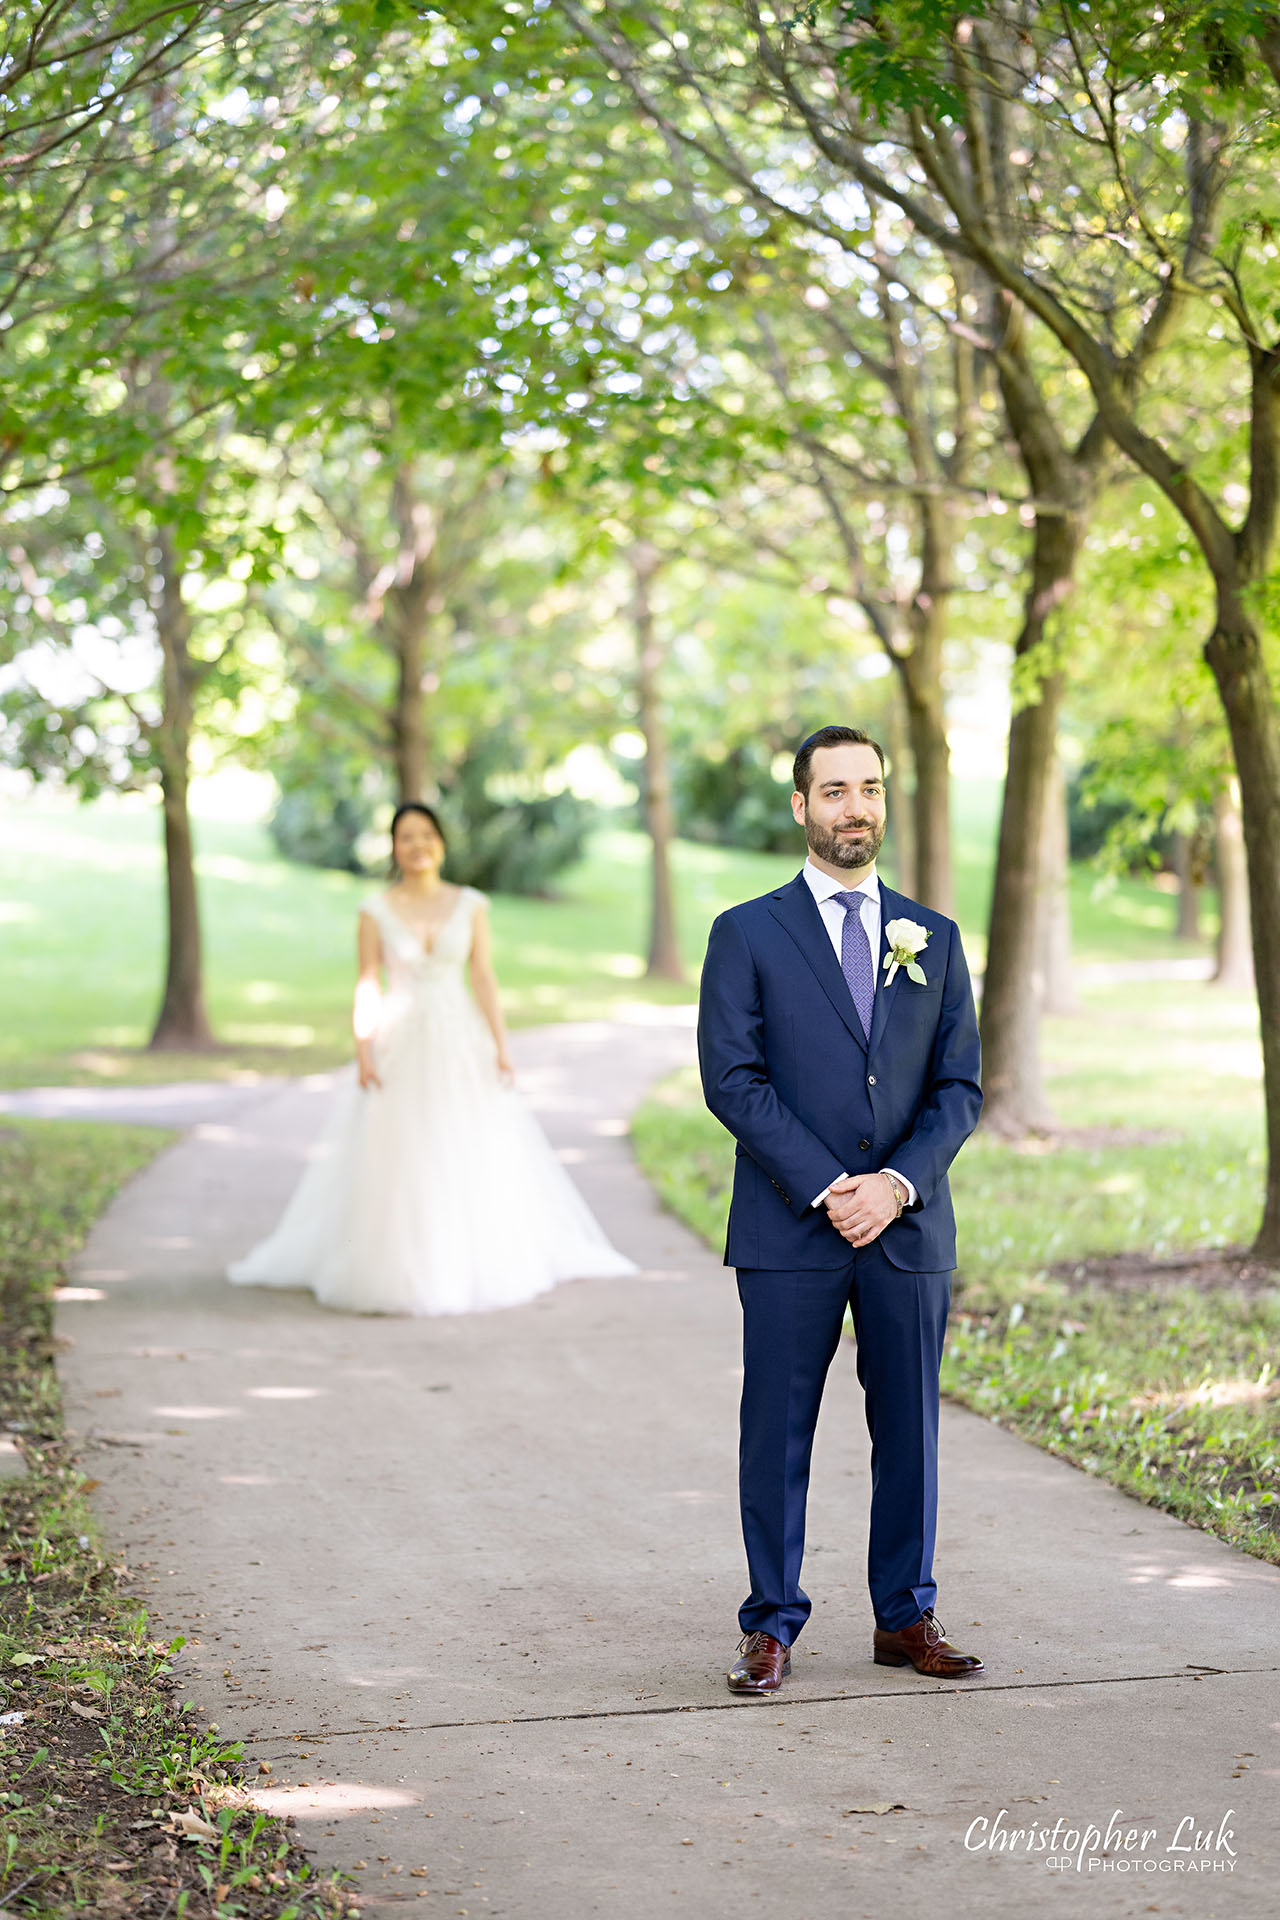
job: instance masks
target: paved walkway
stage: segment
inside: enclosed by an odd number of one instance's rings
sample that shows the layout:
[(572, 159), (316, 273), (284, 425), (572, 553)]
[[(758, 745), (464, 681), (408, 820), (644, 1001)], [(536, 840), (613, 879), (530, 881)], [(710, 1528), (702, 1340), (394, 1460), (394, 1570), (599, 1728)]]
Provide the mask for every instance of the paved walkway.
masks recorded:
[[(478, 1916), (850, 1920), (866, 1915), (1160, 1914), (1251, 1919), (1275, 1912), (1276, 1781), (1280, 1780), (1280, 1573), (1134, 1502), (959, 1409), (944, 1409), (940, 1608), (949, 1630), (987, 1657), (987, 1676), (960, 1691), (872, 1665), (864, 1571), (867, 1447), (851, 1356), (837, 1363), (816, 1451), (806, 1582), (817, 1603), (789, 1684), (774, 1702), (734, 1703), (723, 1686), (743, 1579), (734, 1497), (738, 1319), (731, 1275), (655, 1202), (628, 1159), (625, 1118), (654, 1076), (692, 1055), (689, 1016), (668, 1010), (642, 1025), (577, 1025), (518, 1034), (523, 1086), (607, 1229), (645, 1268), (637, 1281), (568, 1284), (530, 1306), (488, 1316), (413, 1322), (332, 1315), (305, 1296), (229, 1288), (219, 1271), (272, 1223), (322, 1119), (329, 1080), (186, 1092), (166, 1110), (145, 1090), (148, 1114), (195, 1124), (121, 1196), (94, 1233), (60, 1314), (69, 1416), (91, 1459), (102, 1523), (161, 1634), (185, 1633), (189, 1696), (269, 1767), (259, 1799), (295, 1819), (316, 1858), (357, 1871), (364, 1912)], [(1044, 1853), (985, 1848), (989, 1828), (1104, 1830), (1118, 1808), (1122, 1827), (1152, 1832), (1145, 1852), (1055, 1874)], [(1233, 1851), (1193, 1843), (1225, 1819)]]

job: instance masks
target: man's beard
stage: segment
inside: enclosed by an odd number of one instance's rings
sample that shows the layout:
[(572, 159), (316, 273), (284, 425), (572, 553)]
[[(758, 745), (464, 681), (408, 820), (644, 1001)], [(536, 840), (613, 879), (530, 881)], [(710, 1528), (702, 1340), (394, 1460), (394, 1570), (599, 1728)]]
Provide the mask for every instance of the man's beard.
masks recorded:
[(842, 836), (814, 821), (805, 809), (805, 831), (809, 849), (815, 856), (831, 865), (854, 869), (870, 866), (877, 856), (885, 836), (885, 823), (866, 822), (866, 834), (856, 837)]

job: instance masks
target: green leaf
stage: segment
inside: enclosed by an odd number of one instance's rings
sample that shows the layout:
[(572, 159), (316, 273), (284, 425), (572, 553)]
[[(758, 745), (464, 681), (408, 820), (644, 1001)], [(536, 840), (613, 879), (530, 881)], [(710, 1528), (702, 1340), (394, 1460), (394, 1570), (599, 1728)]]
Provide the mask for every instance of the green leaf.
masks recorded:
[(905, 969), (909, 978), (919, 985), (927, 984), (925, 973), (921, 967), (914, 961), (907, 961)]

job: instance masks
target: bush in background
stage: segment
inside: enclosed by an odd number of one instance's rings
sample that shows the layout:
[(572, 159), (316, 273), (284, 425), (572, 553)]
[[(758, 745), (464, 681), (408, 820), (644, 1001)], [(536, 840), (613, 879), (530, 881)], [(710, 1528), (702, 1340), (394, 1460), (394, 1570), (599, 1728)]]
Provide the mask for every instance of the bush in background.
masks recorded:
[(689, 751), (678, 760), (673, 777), (673, 793), (679, 833), (685, 838), (760, 852), (792, 852), (796, 845), (796, 831), (790, 812), (791, 772), (780, 782), (772, 771), (776, 751), (768, 741), (748, 740), (719, 756)]
[(269, 822), (270, 837), (283, 856), (298, 863), (359, 874), (366, 870), (357, 850), (360, 839), (372, 826), (373, 804), (347, 794), (326, 792), (323, 788), (298, 787), (282, 792)]
[[(557, 875), (581, 857), (599, 810), (567, 791), (546, 792), (542, 777), (520, 762), (513, 767), (511, 737), (493, 734), (475, 737), (461, 761), (443, 783), (434, 804), (445, 827), (448, 849), (445, 871), (450, 880), (489, 892), (544, 896)], [(393, 811), (382, 772), (340, 753), (318, 751), (281, 757), (280, 796), (268, 825), (272, 840), (284, 857), (302, 864), (360, 874), (383, 871), (386, 851), (383, 833)]]
[(506, 734), (475, 737), (451, 778), (442, 787), (438, 807), (449, 844), (445, 871), (449, 879), (490, 892), (530, 895), (546, 895), (555, 877), (583, 856), (588, 834), (598, 818), (598, 808), (567, 791), (545, 792), (539, 777), (512, 765), (512, 740)]

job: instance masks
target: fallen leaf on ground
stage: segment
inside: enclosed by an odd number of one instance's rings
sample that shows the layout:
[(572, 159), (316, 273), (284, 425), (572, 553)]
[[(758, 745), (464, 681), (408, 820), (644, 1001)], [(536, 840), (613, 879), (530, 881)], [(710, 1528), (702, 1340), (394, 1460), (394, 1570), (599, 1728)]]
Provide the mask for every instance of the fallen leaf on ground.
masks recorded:
[(70, 1711), (80, 1717), (91, 1720), (97, 1720), (104, 1717), (103, 1710), (99, 1708), (85, 1705), (77, 1702), (70, 1702)]
[(189, 1808), (185, 1813), (175, 1813), (170, 1816), (170, 1832), (195, 1840), (220, 1840), (221, 1833), (193, 1808)]

